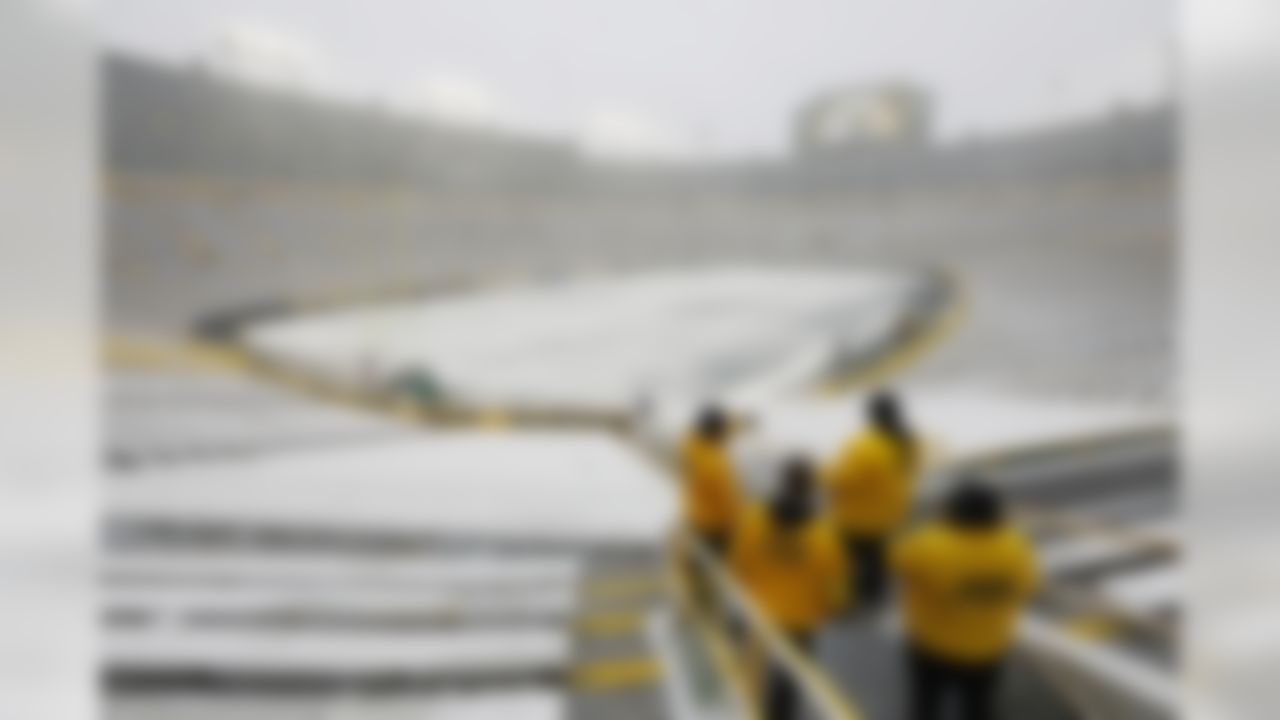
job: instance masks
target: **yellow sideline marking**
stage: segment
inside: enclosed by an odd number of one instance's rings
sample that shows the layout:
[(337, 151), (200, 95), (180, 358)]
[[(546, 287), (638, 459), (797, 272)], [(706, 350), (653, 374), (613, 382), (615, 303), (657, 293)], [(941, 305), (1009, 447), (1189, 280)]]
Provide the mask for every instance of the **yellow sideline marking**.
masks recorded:
[(513, 424), (513, 420), (510, 413), (500, 408), (494, 408), (481, 411), (475, 420), (476, 427), (492, 431), (500, 431), (510, 429)]
[(600, 612), (580, 617), (575, 622), (575, 628), (581, 633), (595, 637), (604, 637), (620, 635), (631, 635), (639, 632), (643, 624), (645, 616), (641, 612), (631, 611), (616, 611), (614, 612)]
[(904, 342), (867, 367), (857, 369), (845, 375), (829, 378), (818, 387), (822, 394), (833, 395), (875, 385), (890, 377), (900, 374), (951, 335), (969, 313), (969, 296), (964, 286), (956, 276), (949, 276), (949, 282), (954, 290), (954, 296), (945, 308)]
[(663, 577), (657, 573), (637, 573), (592, 579), (585, 584), (583, 595), (589, 600), (614, 600), (653, 596), (662, 592), (664, 588)]
[(170, 341), (124, 336), (110, 336), (105, 341), (103, 351), (105, 361), (109, 366), (128, 369), (159, 369), (192, 368), (243, 371), (248, 365), (248, 359), (244, 353), (229, 347), (191, 341)]
[(633, 657), (617, 658), (586, 663), (574, 669), (570, 678), (571, 684), (577, 688), (589, 690), (611, 690), (653, 684), (659, 678), (661, 671), (661, 664), (652, 656), (645, 655)]

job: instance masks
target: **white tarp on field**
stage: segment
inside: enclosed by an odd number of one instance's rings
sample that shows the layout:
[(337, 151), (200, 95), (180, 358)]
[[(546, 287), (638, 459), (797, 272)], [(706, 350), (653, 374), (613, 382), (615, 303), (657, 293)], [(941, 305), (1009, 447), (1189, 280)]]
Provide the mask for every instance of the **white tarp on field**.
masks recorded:
[(652, 394), (708, 395), (755, 394), (809, 380), (838, 354), (862, 351), (878, 345), (900, 317), (917, 279), (914, 274), (847, 270), (726, 268), (701, 270), (677, 270), (526, 285), (408, 303), (345, 310), (263, 323), (248, 329), (249, 346), (266, 356), (347, 382), (377, 382), (416, 369), (427, 373), (456, 399), (472, 403), (624, 410)]

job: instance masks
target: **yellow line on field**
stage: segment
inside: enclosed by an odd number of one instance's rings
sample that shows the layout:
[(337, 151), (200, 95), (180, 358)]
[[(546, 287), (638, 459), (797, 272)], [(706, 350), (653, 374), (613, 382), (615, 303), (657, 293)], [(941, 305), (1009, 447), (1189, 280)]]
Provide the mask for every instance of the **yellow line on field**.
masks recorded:
[(245, 354), (234, 348), (193, 341), (176, 341), (116, 335), (108, 337), (103, 345), (103, 357), (108, 366), (125, 369), (200, 369), (243, 372), (248, 364)]
[(604, 691), (651, 685), (657, 681), (661, 673), (661, 664), (653, 657), (648, 655), (619, 658), (590, 662), (576, 668), (571, 672), (570, 682), (575, 688), (594, 691)]
[(946, 307), (904, 342), (870, 365), (827, 380), (820, 385), (819, 390), (822, 394), (832, 395), (873, 386), (901, 373), (908, 367), (914, 364), (953, 333), (969, 315), (969, 302), (967, 293), (958, 278), (949, 275), (949, 283), (955, 294)]
[(476, 426), (482, 429), (494, 431), (502, 431), (510, 429), (513, 423), (513, 420), (510, 413), (503, 409), (497, 408), (488, 409), (480, 411), (475, 420)]
[(621, 635), (632, 635), (638, 633), (642, 628), (645, 617), (643, 613), (635, 611), (606, 611), (583, 616), (576, 619), (574, 623), (576, 629), (581, 633), (595, 637), (601, 637)]
[(583, 589), (583, 596), (588, 601), (614, 600), (656, 596), (664, 591), (664, 582), (660, 573), (634, 573), (592, 579), (588, 580)]

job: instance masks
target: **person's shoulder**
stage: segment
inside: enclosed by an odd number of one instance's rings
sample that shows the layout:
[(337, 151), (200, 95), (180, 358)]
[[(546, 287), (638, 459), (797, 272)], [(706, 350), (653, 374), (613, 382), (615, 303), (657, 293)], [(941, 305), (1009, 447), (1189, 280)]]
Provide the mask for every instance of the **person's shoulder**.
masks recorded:
[(1004, 541), (1012, 552), (1016, 553), (1025, 557), (1030, 558), (1034, 556), (1034, 544), (1027, 532), (1015, 525), (1011, 524), (1003, 530)]
[(1012, 521), (1005, 521), (995, 530), (994, 537), (995, 542), (1002, 546), (1010, 548), (1019, 548), (1029, 546), (1031, 541), (1028, 535), (1022, 528)]
[(683, 434), (680, 438), (680, 448), (687, 450), (697, 447), (701, 444), (701, 439), (697, 432), (689, 431)]
[(711, 457), (715, 449), (713, 445), (695, 432), (690, 432), (683, 439), (681, 443), (681, 451), (683, 456), (687, 459), (701, 459)]
[(875, 446), (879, 442), (881, 433), (872, 427), (866, 425), (850, 435), (849, 439), (849, 443), (856, 447), (863, 448)]
[(826, 532), (839, 532), (839, 525), (834, 516), (827, 513), (817, 512), (809, 521), (811, 527)]
[(945, 547), (948, 541), (945, 529), (939, 522), (928, 522), (906, 532), (896, 540), (896, 546), (900, 551), (910, 553), (933, 552)]
[(917, 572), (927, 568), (936, 566), (935, 558), (939, 556), (938, 533), (935, 524), (931, 522), (906, 531), (897, 537), (892, 544), (890, 554), (890, 562), (901, 571), (906, 570)]
[(834, 519), (828, 516), (821, 515), (809, 521), (808, 531), (811, 536), (824, 542), (838, 542), (840, 535), (838, 526)]
[(737, 519), (738, 531), (745, 533), (758, 534), (764, 530), (769, 521), (766, 509), (761, 502), (749, 502), (738, 512)]
[(864, 430), (854, 441), (856, 451), (864, 457), (879, 460), (887, 459), (893, 456), (894, 450), (894, 442), (883, 432), (874, 428)]

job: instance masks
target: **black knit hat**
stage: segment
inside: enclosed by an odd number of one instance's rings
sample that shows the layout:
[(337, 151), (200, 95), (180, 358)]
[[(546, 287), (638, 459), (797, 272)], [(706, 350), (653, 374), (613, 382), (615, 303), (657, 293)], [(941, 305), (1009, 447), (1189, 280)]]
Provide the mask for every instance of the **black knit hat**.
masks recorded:
[(999, 525), (1005, 520), (1005, 504), (1001, 495), (981, 478), (974, 475), (967, 475), (962, 477), (946, 499), (943, 514), (947, 522), (958, 527), (969, 529), (988, 529)]
[(771, 502), (771, 507), (775, 520), (784, 527), (793, 527), (806, 521), (811, 517), (814, 510), (814, 496), (815, 484), (813, 464), (803, 455), (794, 455), (787, 458), (782, 465), (780, 481)]
[(889, 388), (879, 388), (866, 399), (866, 413), (871, 420), (879, 424), (901, 424), (902, 419), (902, 404), (896, 392)]
[(696, 422), (697, 432), (702, 436), (710, 440), (719, 440), (724, 438), (728, 431), (728, 416), (720, 406), (710, 403), (701, 410)]

